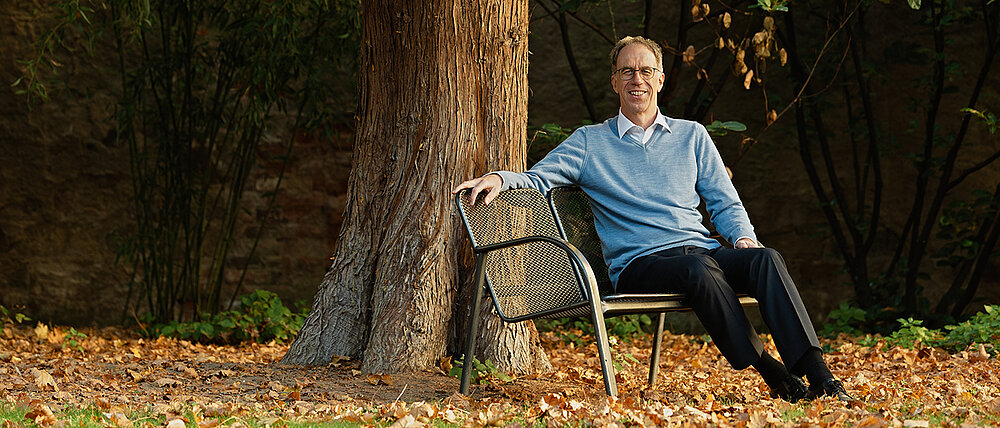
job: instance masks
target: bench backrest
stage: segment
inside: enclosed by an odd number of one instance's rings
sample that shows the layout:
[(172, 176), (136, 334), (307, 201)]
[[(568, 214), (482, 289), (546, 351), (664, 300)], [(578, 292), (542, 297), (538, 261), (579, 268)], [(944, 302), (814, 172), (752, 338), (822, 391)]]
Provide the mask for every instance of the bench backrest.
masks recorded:
[(601, 241), (597, 234), (589, 199), (581, 188), (574, 186), (567, 186), (550, 189), (548, 197), (550, 206), (555, 216), (556, 224), (561, 236), (580, 250), (586, 257), (595, 275), (601, 294), (606, 296), (614, 293), (603, 256)]
[[(586, 300), (586, 294), (576, 280), (576, 273), (566, 252), (553, 244), (545, 242), (532, 242), (489, 252), (485, 265), (488, 288), (501, 318), (509, 321), (532, 318), (539, 313), (551, 312), (558, 309), (576, 307)], [(473, 245), (473, 249), (478, 253), (482, 247), (526, 237), (537, 236), (560, 237), (550, 206), (541, 193), (533, 189), (513, 189), (502, 192), (488, 205), (483, 204), (481, 198), (473, 207), (468, 204), (467, 190), (457, 195), (457, 203)]]

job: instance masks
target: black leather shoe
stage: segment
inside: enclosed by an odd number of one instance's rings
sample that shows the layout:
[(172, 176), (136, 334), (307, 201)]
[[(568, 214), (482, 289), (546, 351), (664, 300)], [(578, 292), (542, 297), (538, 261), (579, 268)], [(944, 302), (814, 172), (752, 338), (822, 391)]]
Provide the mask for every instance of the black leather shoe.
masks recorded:
[(806, 385), (801, 378), (793, 375), (788, 375), (777, 388), (772, 388), (769, 395), (773, 398), (780, 398), (790, 403), (794, 403), (806, 397), (809, 391)]
[(848, 402), (857, 400), (848, 394), (841, 381), (834, 378), (830, 378), (822, 382), (820, 385), (816, 386), (810, 385), (808, 395), (810, 399), (823, 396), (829, 396), (836, 397), (838, 400)]

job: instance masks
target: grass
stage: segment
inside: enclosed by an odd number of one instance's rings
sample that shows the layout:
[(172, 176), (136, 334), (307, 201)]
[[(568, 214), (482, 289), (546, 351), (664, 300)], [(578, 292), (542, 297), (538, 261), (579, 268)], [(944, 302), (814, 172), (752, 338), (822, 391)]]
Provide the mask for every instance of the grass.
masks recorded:
[(786, 422), (791, 422), (800, 419), (806, 415), (806, 410), (803, 404), (799, 404), (784, 410), (781, 414), (781, 419)]
[[(185, 421), (186, 426), (196, 426), (189, 421), (203, 421), (216, 418), (218, 426), (226, 427), (238, 422), (249, 428), (285, 427), (290, 428), (350, 428), (362, 426), (361, 423), (338, 421), (297, 421), (271, 417), (237, 416), (226, 416), (217, 418), (197, 417), (193, 408), (188, 408), (179, 417)], [(68, 408), (52, 412), (59, 425), (77, 428), (103, 428), (116, 426), (113, 414), (115, 410), (103, 411), (92, 406), (85, 408)], [(17, 426), (33, 428), (44, 428), (52, 424), (39, 424), (25, 416), (32, 410), (27, 406), (0, 400), (0, 422), (11, 421)], [(148, 410), (143, 411), (127, 411), (122, 413), (131, 424), (126, 426), (140, 427), (145, 426), (160, 427), (165, 426), (168, 421), (166, 416), (157, 416)], [(436, 419), (434, 427), (456, 427), (461, 425), (447, 423)]]

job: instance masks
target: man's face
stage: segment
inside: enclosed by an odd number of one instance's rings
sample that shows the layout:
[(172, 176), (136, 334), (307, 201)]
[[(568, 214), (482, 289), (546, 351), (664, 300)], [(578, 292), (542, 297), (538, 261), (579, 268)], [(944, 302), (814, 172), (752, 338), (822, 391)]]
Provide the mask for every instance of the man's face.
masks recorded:
[[(627, 80), (623, 73), (615, 72), (612, 76), (612, 87), (619, 96), (622, 112), (628, 117), (633, 117), (647, 113), (654, 113), (656, 109), (656, 102), (657, 94), (662, 88), (664, 77), (662, 71), (654, 71), (653, 75), (646, 79), (642, 77), (640, 72), (636, 72), (632, 78)], [(657, 69), (659, 68), (652, 50), (641, 44), (635, 43), (627, 46), (620, 51), (617, 61), (616, 71), (625, 68), (639, 70), (647, 67)]]

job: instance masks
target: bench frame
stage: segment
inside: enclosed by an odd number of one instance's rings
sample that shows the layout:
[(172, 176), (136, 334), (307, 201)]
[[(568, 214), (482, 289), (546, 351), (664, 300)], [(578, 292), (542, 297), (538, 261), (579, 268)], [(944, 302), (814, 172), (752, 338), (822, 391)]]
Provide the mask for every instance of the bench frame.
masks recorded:
[[(519, 189), (504, 191), (488, 206), (480, 202), (470, 208), (468, 204), (468, 189), (456, 195), (456, 203), (471, 240), (476, 261), (473, 299), (468, 326), (464, 359), (469, 360), (474, 354), (484, 293), (488, 292), (501, 319), (506, 322), (517, 322), (530, 319), (588, 315), (593, 322), (606, 393), (610, 396), (618, 395), (608, 336), (604, 321), (606, 317), (634, 314), (658, 314), (651, 352), (648, 384), (652, 387), (658, 374), (659, 359), (666, 312), (691, 310), (684, 303), (684, 294), (616, 294), (611, 290), (605, 267), (599, 255), (590, 254), (591, 261), (577, 246), (600, 241), (592, 229), (575, 236), (567, 232), (566, 217), (576, 216), (576, 221), (594, 223), (585, 194), (578, 187), (560, 187), (550, 190), (547, 199), (551, 219), (556, 225), (558, 236), (535, 234), (487, 244), (477, 244), (477, 228), (485, 227), (470, 220), (469, 213), (474, 210), (488, 210), (515, 198), (541, 198), (541, 193), (533, 189)], [(572, 267), (573, 282), (580, 287), (581, 297), (579, 301), (553, 308), (512, 316), (503, 311), (502, 299), (494, 288), (487, 268), (491, 253), (524, 245), (550, 245), (564, 253)], [(562, 196), (582, 199), (587, 209), (567, 210), (560, 206)], [(460, 392), (468, 395), (472, 364), (466, 361), (462, 370)], [(600, 263), (603, 286), (599, 286), (598, 278), (591, 263)], [(741, 295), (740, 302), (744, 306), (756, 305), (756, 299)], [(536, 216), (545, 215), (537, 211)]]

